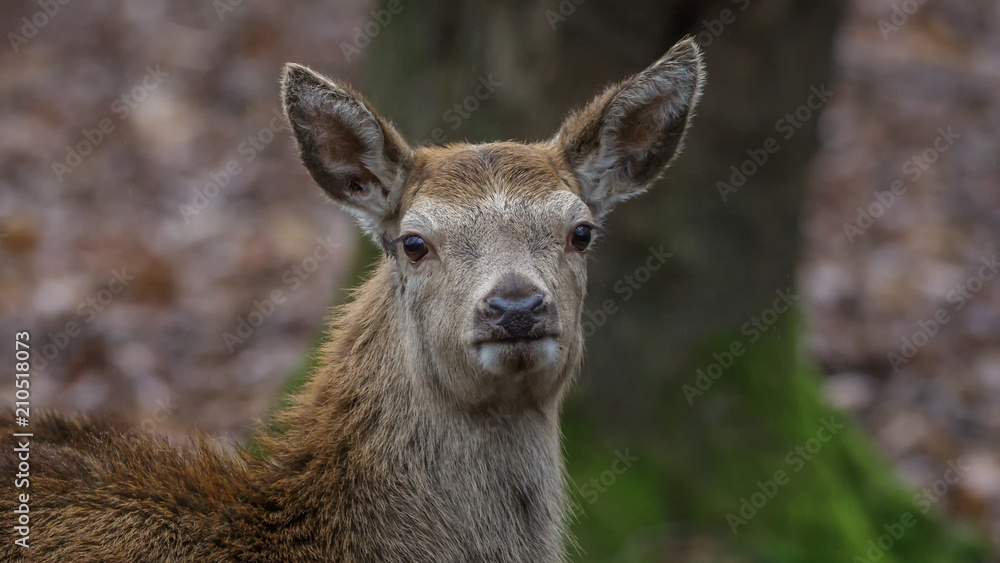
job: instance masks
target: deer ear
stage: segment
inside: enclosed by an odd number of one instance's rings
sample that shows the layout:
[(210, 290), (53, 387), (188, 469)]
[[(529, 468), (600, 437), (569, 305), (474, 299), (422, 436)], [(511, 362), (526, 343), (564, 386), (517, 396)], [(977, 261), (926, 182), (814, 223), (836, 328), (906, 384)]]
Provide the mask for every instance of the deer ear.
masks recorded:
[(661, 58), (645, 70), (604, 91), (583, 109), (573, 113), (565, 122), (554, 140), (558, 144), (581, 185), (583, 197), (599, 220), (618, 202), (643, 192), (660, 176), (680, 148), (690, 118), (700, 96), (704, 78), (704, 72), (701, 52), (694, 40), (689, 38), (678, 43)]
[(413, 165), (413, 152), (403, 138), (391, 125), (376, 114), (365, 100), (349, 88), (303, 66), (289, 63), (284, 67), (281, 82), (284, 111), (299, 147), (302, 161), (317, 184), (337, 202), (357, 217), (363, 229), (384, 246), (391, 240), (400, 205), (403, 185)]

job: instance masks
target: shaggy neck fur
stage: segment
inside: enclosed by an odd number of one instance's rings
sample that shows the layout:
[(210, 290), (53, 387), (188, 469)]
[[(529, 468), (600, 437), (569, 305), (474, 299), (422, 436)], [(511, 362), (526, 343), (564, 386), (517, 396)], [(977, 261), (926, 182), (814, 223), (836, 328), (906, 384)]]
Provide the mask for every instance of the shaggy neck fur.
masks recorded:
[(351, 553), (356, 561), (563, 561), (563, 474), (557, 418), (560, 396), (537, 406), (475, 408), (458, 405), (434, 384), (433, 374), (423, 372), (430, 361), (414, 361), (420, 343), (392, 320), (403, 318), (402, 291), (389, 259), (383, 259), (376, 272), (344, 309), (323, 354), (325, 361), (291, 410), (281, 420), (290, 430), (265, 440), (279, 472), (277, 480), (262, 485), (261, 499), (285, 499), (281, 506), (270, 506), (275, 525), (300, 525), (304, 535), (318, 526), (329, 545), (315, 546), (322, 553)]

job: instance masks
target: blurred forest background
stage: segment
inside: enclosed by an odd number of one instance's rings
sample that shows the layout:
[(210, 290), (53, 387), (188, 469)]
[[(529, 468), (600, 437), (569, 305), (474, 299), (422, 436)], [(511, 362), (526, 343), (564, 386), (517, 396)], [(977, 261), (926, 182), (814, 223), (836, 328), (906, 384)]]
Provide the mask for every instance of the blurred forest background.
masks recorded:
[[(566, 455), (575, 498), (579, 561), (764, 562), (886, 561), (927, 563), (996, 561), (1000, 537), (1000, 283), (996, 253), (1000, 230), (1000, 5), (993, 1), (875, 0), (792, 2), (779, 0), (467, 2), (356, 1), (320, 4), (245, 0), (101, 2), (15, 0), (0, 5), (0, 97), (0, 335), (30, 329), (36, 352), (33, 405), (123, 415), (150, 430), (179, 437), (193, 427), (240, 440), (304, 374), (328, 306), (343, 300), (375, 255), (345, 214), (325, 202), (299, 163), (280, 114), (277, 75), (284, 61), (299, 62), (354, 84), (415, 143), (544, 138), (603, 85), (644, 68), (684, 35), (694, 35), (707, 54), (709, 83), (684, 154), (652, 194), (621, 206), (591, 260), (588, 360), (565, 410)], [(634, 460), (620, 475), (611, 470), (618, 457)], [(13, 384), (0, 387), (0, 400), (12, 404)], [(670, 254), (654, 271), (649, 259)]]

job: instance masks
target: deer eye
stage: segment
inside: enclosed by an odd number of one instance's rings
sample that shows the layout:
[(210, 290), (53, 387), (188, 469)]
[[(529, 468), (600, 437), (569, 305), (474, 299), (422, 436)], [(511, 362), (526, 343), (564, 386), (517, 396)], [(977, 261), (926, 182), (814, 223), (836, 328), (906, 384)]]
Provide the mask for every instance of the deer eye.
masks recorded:
[(580, 224), (575, 227), (570, 236), (569, 242), (574, 248), (580, 252), (584, 252), (590, 244), (592, 239), (592, 234), (593, 226), (585, 224)]
[(403, 238), (402, 244), (404, 253), (412, 263), (416, 263), (424, 257), (428, 253), (428, 249), (424, 240), (420, 237), (416, 235), (409, 235)]

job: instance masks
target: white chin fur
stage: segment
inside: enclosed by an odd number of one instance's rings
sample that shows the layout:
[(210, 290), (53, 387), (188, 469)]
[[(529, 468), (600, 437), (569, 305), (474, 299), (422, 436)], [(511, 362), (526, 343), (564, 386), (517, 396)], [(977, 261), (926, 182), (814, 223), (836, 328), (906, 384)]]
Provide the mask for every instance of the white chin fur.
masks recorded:
[[(501, 374), (513, 371), (511, 366), (524, 363), (527, 370), (535, 370), (549, 366), (557, 361), (559, 354), (559, 344), (552, 338), (545, 338), (535, 342), (513, 344), (497, 342), (488, 342), (480, 345), (477, 352), (479, 363), (485, 371), (495, 374)], [(524, 359), (519, 361), (518, 356)]]

